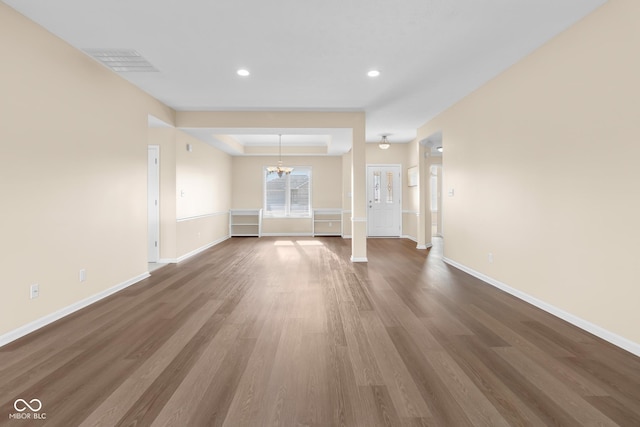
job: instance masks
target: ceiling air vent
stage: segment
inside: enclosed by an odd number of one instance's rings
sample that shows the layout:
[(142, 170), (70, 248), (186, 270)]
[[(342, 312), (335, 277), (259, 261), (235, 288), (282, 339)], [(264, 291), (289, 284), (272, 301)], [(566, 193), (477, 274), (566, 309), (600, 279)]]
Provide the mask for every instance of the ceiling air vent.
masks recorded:
[(158, 70), (152, 65), (135, 50), (125, 49), (84, 49), (83, 51), (109, 68), (117, 72), (158, 72)]

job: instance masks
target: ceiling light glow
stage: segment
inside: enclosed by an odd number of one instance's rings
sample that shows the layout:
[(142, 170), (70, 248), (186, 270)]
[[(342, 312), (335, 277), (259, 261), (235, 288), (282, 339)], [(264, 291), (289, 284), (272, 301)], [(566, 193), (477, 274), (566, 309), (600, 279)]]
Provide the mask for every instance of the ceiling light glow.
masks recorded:
[(367, 75), (370, 77), (378, 77), (380, 74), (381, 73), (377, 70), (372, 70), (367, 73)]
[(250, 75), (250, 72), (248, 70), (244, 69), (239, 69), (237, 72), (238, 75), (244, 77), (246, 77)]
[(379, 148), (385, 150), (387, 150), (390, 146), (390, 144), (387, 138), (387, 135), (383, 134), (382, 133), (382, 138), (379, 144)]

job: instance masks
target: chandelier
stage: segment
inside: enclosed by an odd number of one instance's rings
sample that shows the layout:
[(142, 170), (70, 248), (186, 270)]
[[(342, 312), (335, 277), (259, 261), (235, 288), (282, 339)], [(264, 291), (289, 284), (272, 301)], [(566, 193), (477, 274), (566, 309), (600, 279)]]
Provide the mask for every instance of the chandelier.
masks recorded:
[(284, 167), (282, 162), (281, 145), (282, 136), (283, 135), (279, 134), (279, 158), (277, 166), (271, 166), (267, 167), (267, 171), (269, 174), (273, 173), (277, 173), (278, 177), (282, 177), (283, 174), (289, 175), (294, 169), (290, 167)]

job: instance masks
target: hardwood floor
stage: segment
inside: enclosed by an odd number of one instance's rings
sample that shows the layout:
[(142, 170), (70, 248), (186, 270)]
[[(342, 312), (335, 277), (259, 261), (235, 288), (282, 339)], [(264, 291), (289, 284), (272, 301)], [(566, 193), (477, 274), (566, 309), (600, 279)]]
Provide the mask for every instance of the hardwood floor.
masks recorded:
[[(150, 278), (0, 349), (0, 425), (103, 426), (446, 426), (541, 426), (640, 425), (640, 359), (483, 283), (443, 263), (437, 246), (429, 252), (415, 250), (414, 242), (398, 239), (369, 239), (367, 264), (349, 263), (350, 241), (339, 238), (233, 238), (187, 261), (154, 271)], [(45, 420), (9, 420), (18, 399), (40, 399)]]

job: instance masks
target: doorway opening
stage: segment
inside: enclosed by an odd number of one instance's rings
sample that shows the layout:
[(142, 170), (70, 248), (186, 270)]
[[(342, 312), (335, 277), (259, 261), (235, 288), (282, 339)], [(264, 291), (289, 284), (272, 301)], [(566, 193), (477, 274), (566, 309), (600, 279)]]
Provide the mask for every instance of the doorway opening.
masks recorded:
[(442, 199), (442, 164), (432, 164), (430, 167), (430, 199), (431, 221), (431, 235), (435, 237), (442, 237), (442, 217), (441, 213)]
[(423, 166), (420, 170), (424, 171), (424, 176), (421, 180), (420, 195), (420, 200), (421, 212), (424, 212), (424, 217), (420, 218), (420, 238), (424, 239), (426, 247), (430, 247), (435, 238), (442, 240), (444, 233), (444, 211), (442, 195), (442, 189), (444, 185), (443, 154), (444, 154), (443, 137), (442, 131), (438, 131), (423, 139), (419, 143), (423, 152)]

